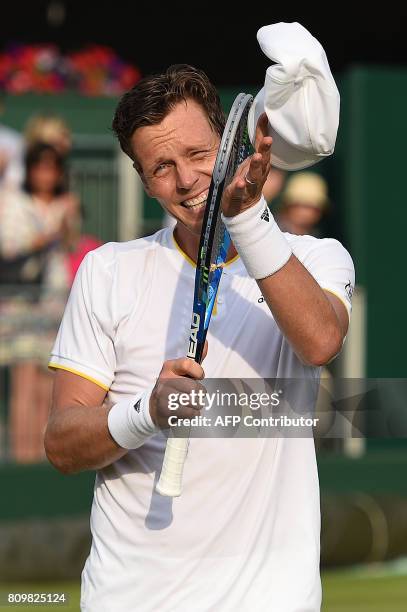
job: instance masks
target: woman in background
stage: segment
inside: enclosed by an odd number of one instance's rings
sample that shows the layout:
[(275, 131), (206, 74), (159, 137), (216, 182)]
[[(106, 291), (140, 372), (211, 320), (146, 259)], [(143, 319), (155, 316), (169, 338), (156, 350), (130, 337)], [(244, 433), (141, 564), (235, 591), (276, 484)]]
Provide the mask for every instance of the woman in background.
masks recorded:
[[(48, 113), (33, 115), (26, 124), (24, 132), (26, 146), (29, 150), (39, 142), (46, 143), (52, 145), (64, 159), (68, 158), (72, 150), (72, 136), (70, 128), (63, 118), (56, 114)], [(78, 212), (76, 226), (70, 233), (69, 241), (65, 241), (66, 253), (66, 263), (70, 285), (72, 284), (77, 270), (85, 254), (103, 244), (98, 237), (88, 234), (83, 234), (82, 229), (83, 211), (78, 208)]]
[(23, 190), (3, 191), (0, 195), (0, 364), (11, 368), (11, 392), (9, 422), (9, 454), (18, 462), (33, 462), (43, 458), (43, 434), (48, 413), (51, 389), (51, 376), (47, 369), (48, 356), (57, 331), (65, 304), (69, 287), (69, 277), (65, 252), (74, 238), (79, 217), (79, 201), (67, 188), (63, 156), (50, 144), (36, 143), (28, 150), (25, 164), (26, 176)]

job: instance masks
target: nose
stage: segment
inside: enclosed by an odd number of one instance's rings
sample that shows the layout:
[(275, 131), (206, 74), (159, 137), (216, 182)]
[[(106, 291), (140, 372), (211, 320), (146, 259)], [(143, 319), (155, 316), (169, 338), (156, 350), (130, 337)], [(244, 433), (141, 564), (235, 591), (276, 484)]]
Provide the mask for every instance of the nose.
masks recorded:
[(177, 189), (184, 191), (188, 191), (191, 190), (199, 179), (198, 173), (194, 167), (193, 163), (192, 163), (187, 160), (177, 163), (176, 171)]

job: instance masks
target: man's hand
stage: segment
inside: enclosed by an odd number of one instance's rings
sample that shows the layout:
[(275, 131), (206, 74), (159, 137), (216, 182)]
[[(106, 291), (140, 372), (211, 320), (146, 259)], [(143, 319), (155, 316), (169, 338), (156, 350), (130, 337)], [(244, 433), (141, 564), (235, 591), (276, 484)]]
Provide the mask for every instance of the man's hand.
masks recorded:
[[(150, 414), (154, 424), (162, 428), (169, 428), (168, 420), (170, 416), (175, 416), (178, 418), (191, 418), (200, 415), (199, 406), (190, 404), (182, 405), (178, 402), (178, 407), (174, 409), (169, 408), (169, 395), (173, 394), (179, 398), (181, 394), (184, 398), (192, 392), (199, 393), (206, 390), (198, 381), (203, 379), (205, 375), (203, 367), (190, 358), (180, 358), (173, 360), (169, 360), (164, 363), (151, 395), (150, 402)], [(207, 353), (207, 342), (205, 342), (204, 359)]]
[(255, 153), (244, 161), (238, 168), (232, 181), (225, 190), (222, 200), (222, 208), (223, 214), (227, 217), (232, 217), (251, 207), (260, 200), (262, 193), (263, 186), (268, 176), (271, 167), (270, 162), (272, 139), (268, 134), (268, 120), (267, 116), (264, 112), (259, 118), (256, 128), (255, 143)]

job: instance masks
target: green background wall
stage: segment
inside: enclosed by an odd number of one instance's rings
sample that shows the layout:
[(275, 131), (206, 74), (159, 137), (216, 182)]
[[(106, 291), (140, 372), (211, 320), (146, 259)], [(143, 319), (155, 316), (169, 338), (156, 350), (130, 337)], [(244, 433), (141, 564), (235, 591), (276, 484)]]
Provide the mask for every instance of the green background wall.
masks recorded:
[(350, 249), (355, 262), (358, 283), (364, 286), (367, 292), (367, 377), (407, 377), (406, 345), (407, 341), (406, 306), (407, 292), (405, 280), (406, 252), (407, 207), (405, 202), (407, 123), (405, 116), (407, 105), (407, 70), (355, 68), (346, 75), (342, 82), (342, 117), (337, 154), (335, 158), (341, 181), (343, 216)]

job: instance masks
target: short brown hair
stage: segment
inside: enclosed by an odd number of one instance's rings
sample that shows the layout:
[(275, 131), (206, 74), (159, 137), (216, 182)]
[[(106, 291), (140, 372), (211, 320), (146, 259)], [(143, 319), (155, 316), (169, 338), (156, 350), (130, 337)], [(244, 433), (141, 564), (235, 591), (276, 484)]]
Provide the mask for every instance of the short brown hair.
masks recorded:
[(117, 135), (121, 148), (133, 160), (134, 156), (131, 146), (131, 139), (134, 133), (139, 127), (158, 124), (164, 119), (177, 103), (191, 99), (197, 102), (203, 108), (207, 115), (209, 123), (214, 131), (221, 137), (225, 123), (225, 118), (217, 91), (204, 72), (186, 64), (171, 65), (164, 73), (146, 77), (141, 80), (121, 98), (116, 110), (112, 125), (113, 130)]

